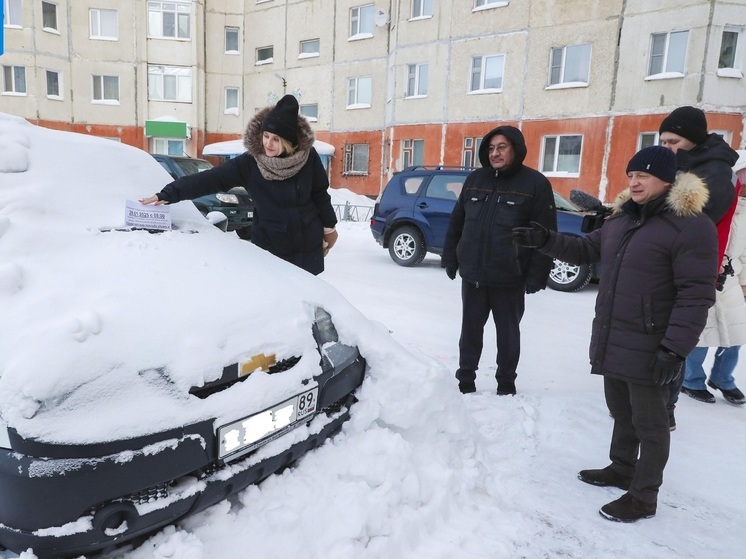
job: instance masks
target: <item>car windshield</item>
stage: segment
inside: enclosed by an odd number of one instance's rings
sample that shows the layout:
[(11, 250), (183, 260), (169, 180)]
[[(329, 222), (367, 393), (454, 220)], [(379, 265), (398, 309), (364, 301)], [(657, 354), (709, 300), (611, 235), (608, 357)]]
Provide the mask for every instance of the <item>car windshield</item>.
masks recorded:
[(556, 209), (561, 210), (568, 211), (577, 212), (581, 211), (581, 209), (568, 200), (564, 198), (560, 195), (555, 192), (554, 195)]
[(196, 173), (207, 170), (212, 168), (214, 166), (209, 162), (204, 160), (192, 159), (180, 159), (175, 161), (182, 169), (186, 175), (196, 174)]

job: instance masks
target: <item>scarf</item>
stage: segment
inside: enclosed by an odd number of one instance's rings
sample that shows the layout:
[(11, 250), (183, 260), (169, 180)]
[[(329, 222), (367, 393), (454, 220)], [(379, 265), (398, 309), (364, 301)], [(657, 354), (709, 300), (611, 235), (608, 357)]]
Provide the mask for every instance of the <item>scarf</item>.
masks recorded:
[(307, 161), (310, 153), (308, 150), (299, 150), (292, 155), (285, 157), (269, 157), (263, 154), (259, 154), (253, 155), (256, 161), (261, 174), (265, 180), (285, 180), (297, 174)]

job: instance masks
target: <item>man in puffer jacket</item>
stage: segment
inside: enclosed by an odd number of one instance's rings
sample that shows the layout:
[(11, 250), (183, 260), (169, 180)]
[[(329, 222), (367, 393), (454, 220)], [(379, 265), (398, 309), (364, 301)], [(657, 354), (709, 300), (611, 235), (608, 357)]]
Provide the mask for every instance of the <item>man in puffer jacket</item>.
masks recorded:
[(657, 508), (657, 498), (670, 448), (670, 434), (666, 406), (670, 384), (679, 377), (684, 359), (695, 346), (706, 322), (709, 307), (714, 304), (717, 269), (717, 234), (714, 222), (702, 212), (709, 195), (701, 178), (687, 172), (677, 175), (676, 157), (665, 147), (655, 146), (640, 150), (627, 165), (629, 188), (615, 201), (614, 211), (601, 228), (582, 238), (567, 236), (546, 230), (538, 224), (514, 229), (515, 241), (572, 264), (586, 264), (601, 261), (601, 270), (590, 347), (591, 373), (603, 375), (606, 401), (614, 422), (610, 448), (611, 465), (601, 469), (580, 471), (579, 478), (590, 485), (618, 487), (627, 491), (621, 498), (603, 506), (599, 511), (606, 519), (627, 522), (654, 516)]
[(515, 246), (512, 237), (512, 228), (535, 221), (552, 230), (556, 229), (556, 214), (553, 191), (545, 176), (523, 164), (527, 151), (522, 132), (513, 126), (499, 126), (485, 135), (479, 149), (479, 159), (482, 167), (469, 174), (452, 213), (445, 239), (441, 265), (451, 279), (455, 279), (458, 270), (462, 278), (462, 324), (459, 345), (459, 366), (456, 375), (461, 393), (475, 392), (476, 372), (482, 352), (484, 327), (491, 311), (497, 332), (497, 395), (514, 395), (517, 363), (520, 355), (520, 321), (524, 312), (525, 296), (545, 288), (553, 260), (533, 250)]

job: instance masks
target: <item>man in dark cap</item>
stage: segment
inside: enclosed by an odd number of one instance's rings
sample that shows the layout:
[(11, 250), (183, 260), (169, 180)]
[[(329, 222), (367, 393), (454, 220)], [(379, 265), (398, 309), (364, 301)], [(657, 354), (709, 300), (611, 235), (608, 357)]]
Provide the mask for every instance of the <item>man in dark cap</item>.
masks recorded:
[(612, 463), (605, 468), (580, 471), (579, 479), (591, 485), (616, 487), (626, 491), (620, 498), (601, 507), (600, 514), (609, 520), (630, 522), (654, 516), (657, 509), (657, 498), (670, 448), (670, 435), (666, 405), (669, 393), (668, 386), (680, 376), (684, 359), (695, 346), (705, 325), (709, 307), (714, 304), (717, 250), (717, 237), (714, 223), (702, 212), (708, 195), (703, 180), (690, 173), (677, 174), (676, 159), (672, 152), (659, 145), (640, 150), (627, 164), (628, 188), (615, 200), (613, 213), (600, 228), (581, 238), (549, 231), (537, 223), (513, 229), (514, 240), (521, 246), (533, 247), (550, 256), (576, 265), (602, 261), (590, 346), (591, 373), (603, 375), (606, 402), (614, 423), (609, 455)]
[(556, 229), (556, 211), (550, 182), (539, 172), (522, 164), (527, 152), (522, 132), (513, 126), (501, 126), (492, 130), (483, 138), (479, 151), (480, 168), (469, 174), (451, 216), (445, 239), (441, 265), (452, 280), (459, 271), (462, 278), (462, 324), (459, 345), (459, 366), (456, 375), (461, 393), (476, 392), (475, 380), (483, 346), (483, 330), (491, 312), (497, 332), (497, 395), (516, 395), (515, 379), (520, 353), (520, 322), (524, 312), (525, 296), (545, 288), (553, 260), (532, 250), (514, 246), (512, 239), (512, 227), (536, 221), (549, 229)]
[[(709, 199), (703, 210), (716, 224), (718, 235), (718, 268), (722, 263), (738, 198), (732, 167), (738, 159), (738, 154), (717, 134), (708, 134), (706, 115), (701, 109), (690, 106), (683, 106), (674, 110), (662, 121), (659, 129), (661, 145), (675, 153), (678, 171), (693, 173), (703, 180), (709, 192)], [(679, 393), (682, 389), (683, 374), (679, 382), (671, 385), (668, 406), (670, 426), (672, 430), (676, 427), (674, 412)], [(705, 401), (715, 400), (707, 390), (696, 391), (685, 389), (684, 392), (692, 398)]]

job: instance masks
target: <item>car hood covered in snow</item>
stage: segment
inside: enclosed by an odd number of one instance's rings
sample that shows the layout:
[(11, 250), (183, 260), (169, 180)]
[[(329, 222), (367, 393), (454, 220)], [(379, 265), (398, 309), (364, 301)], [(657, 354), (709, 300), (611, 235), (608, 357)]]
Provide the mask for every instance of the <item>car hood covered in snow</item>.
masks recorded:
[[(4, 310), (0, 330), (0, 422), (23, 436), (54, 442), (100, 442), (152, 433), (213, 417), (219, 419), (239, 416), (247, 404), (261, 408), (288, 397), (299, 381), (311, 378), (319, 369), (319, 358), (312, 332), (315, 308), (321, 307), (330, 313), (343, 343), (356, 344), (352, 327), (343, 326), (365, 320), (328, 284), (209, 224), (189, 201), (170, 207), (174, 229), (163, 233), (117, 230), (124, 226), (125, 203), (159, 191), (171, 178), (146, 152), (116, 142), (35, 127), (24, 120), (0, 113), (0, 304)], [(284, 383), (270, 382), (267, 373), (255, 372), (247, 381), (203, 401), (188, 395), (189, 390), (221, 376), (223, 367), (263, 354), (275, 354), (277, 358), (302, 357)]]

